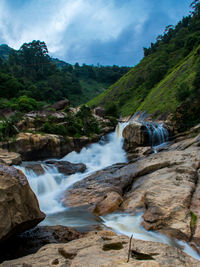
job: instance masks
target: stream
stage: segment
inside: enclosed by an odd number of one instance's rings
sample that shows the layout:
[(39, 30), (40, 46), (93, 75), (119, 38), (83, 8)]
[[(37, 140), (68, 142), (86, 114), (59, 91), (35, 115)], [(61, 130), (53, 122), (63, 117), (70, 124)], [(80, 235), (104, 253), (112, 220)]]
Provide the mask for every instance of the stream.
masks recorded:
[[(112, 229), (119, 234), (124, 234), (130, 237), (133, 233), (133, 238), (169, 244), (179, 247), (188, 254), (197, 259), (200, 260), (200, 256), (185, 242), (171, 239), (161, 234), (155, 232), (147, 231), (141, 226), (142, 217), (142, 213), (135, 214), (121, 213), (117, 212), (100, 217), (96, 216), (83, 208), (73, 208), (61, 206), (60, 198), (61, 194), (77, 182), (81, 180), (95, 172), (117, 163), (123, 163), (127, 162), (126, 153), (122, 148), (123, 144), (122, 132), (127, 123), (121, 123), (117, 125), (115, 132), (109, 134), (101, 138), (99, 142), (88, 146), (82, 149), (80, 153), (74, 151), (58, 161), (68, 161), (72, 163), (83, 163), (88, 167), (84, 173), (78, 173), (67, 176), (60, 173), (59, 172), (56, 167), (51, 167), (43, 161), (41, 162), (23, 162), (22, 165), (16, 167), (24, 172), (28, 179), (31, 187), (37, 196), (42, 211), (46, 213), (46, 219), (39, 225), (61, 225), (73, 227), (79, 230), (84, 231), (92, 230), (99, 226), (105, 226)], [(36, 163), (40, 163), (45, 173), (38, 175), (31, 169), (31, 165)], [(159, 138), (165, 143), (164, 137), (168, 136), (165, 128), (162, 132), (162, 127), (160, 124), (157, 132), (163, 135)], [(28, 164), (30, 168), (26, 168)]]

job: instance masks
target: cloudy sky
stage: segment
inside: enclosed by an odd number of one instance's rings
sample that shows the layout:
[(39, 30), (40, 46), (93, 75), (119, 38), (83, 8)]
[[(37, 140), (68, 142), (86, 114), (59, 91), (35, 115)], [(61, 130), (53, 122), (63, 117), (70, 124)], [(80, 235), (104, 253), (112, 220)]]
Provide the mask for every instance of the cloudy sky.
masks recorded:
[(189, 14), (189, 6), (192, 0), (0, 0), (0, 44), (5, 43), (18, 50), (24, 42), (30, 42), (34, 40), (46, 41), (51, 56), (57, 57), (70, 63), (80, 62), (78, 63), (109, 65), (126, 65), (133, 66), (141, 59), (143, 54), (142, 47), (148, 47), (151, 42), (154, 42), (156, 37), (164, 31), (165, 27), (170, 24), (174, 25), (184, 16)]

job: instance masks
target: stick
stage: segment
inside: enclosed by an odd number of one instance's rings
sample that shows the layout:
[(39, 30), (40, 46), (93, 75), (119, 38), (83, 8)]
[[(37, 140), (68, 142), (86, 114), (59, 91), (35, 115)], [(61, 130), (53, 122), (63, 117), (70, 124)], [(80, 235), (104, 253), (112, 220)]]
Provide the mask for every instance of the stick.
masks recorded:
[(129, 245), (128, 256), (127, 263), (128, 263), (130, 258), (131, 252), (131, 245), (133, 236), (132, 234), (130, 238)]

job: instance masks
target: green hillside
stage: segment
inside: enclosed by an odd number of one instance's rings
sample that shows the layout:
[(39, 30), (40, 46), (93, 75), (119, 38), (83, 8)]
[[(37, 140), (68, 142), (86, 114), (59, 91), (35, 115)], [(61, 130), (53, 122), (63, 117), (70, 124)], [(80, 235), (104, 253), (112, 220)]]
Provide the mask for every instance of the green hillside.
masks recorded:
[(14, 98), (18, 98), (22, 96), (26, 96), (40, 102), (53, 103), (62, 99), (68, 98), (70, 101), (72, 106), (76, 106), (85, 103), (103, 91), (120, 78), (131, 68), (129, 67), (107, 66), (96, 66), (83, 64), (81, 67), (77, 62), (74, 66), (58, 59), (51, 58), (48, 54), (48, 48), (44, 42), (34, 40), (32, 42), (23, 44), (19, 50), (15, 50), (6, 45), (0, 45), (0, 83), (1, 87), (0, 94), (0, 108), (9, 105), (9, 103), (5, 103), (5, 100), (11, 100), (16, 102)]
[(162, 36), (158, 36), (157, 41), (148, 48), (144, 48), (144, 57), (141, 62), (127, 73), (107, 90), (92, 100), (88, 104), (93, 107), (100, 106), (115, 105), (123, 116), (132, 114), (137, 111), (141, 110), (158, 115), (164, 113), (169, 113), (174, 112), (180, 104), (187, 103), (199, 100), (200, 84), (199, 80), (200, 74), (200, 4), (198, 0), (193, 3), (193, 12), (190, 16), (185, 17), (175, 26), (169, 25)]

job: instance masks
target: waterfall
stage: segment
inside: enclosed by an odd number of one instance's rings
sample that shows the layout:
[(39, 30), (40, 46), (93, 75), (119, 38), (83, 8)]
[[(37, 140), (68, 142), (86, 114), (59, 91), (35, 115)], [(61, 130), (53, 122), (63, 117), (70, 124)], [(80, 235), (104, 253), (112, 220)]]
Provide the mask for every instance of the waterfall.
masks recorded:
[(167, 142), (168, 140), (169, 134), (167, 130), (163, 124), (163, 123), (149, 122), (142, 122), (142, 124), (146, 127), (149, 137), (149, 142), (152, 147), (154, 147)]
[(161, 146), (164, 146), (167, 142), (169, 138), (169, 134), (168, 131), (163, 123), (159, 123), (147, 120), (149, 116), (146, 112), (137, 111), (131, 118), (130, 118), (128, 123), (130, 123), (134, 121), (137, 121), (144, 125), (148, 134), (149, 138), (149, 145), (151, 145), (154, 150), (155, 153), (157, 153), (157, 149)]
[(115, 132), (111, 133), (104, 137), (97, 143), (92, 144), (87, 147), (85, 147), (78, 153), (74, 151), (57, 161), (69, 161), (73, 163), (84, 163), (88, 169), (83, 173), (78, 173), (66, 176), (58, 172), (57, 168), (50, 166), (44, 162), (39, 162), (44, 170), (44, 174), (36, 175), (31, 168), (26, 168), (27, 164), (30, 167), (33, 162), (29, 162), (24, 163), (20, 166), (15, 166), (24, 172), (28, 179), (31, 187), (37, 196), (40, 204), (41, 210), (48, 214), (44, 224), (62, 224), (70, 226), (69, 222), (70, 218), (73, 222), (72, 226), (77, 222), (81, 223), (79, 218), (81, 211), (72, 213), (77, 217), (72, 219), (68, 213), (68, 209), (61, 204), (60, 197), (63, 193), (65, 191), (75, 183), (83, 179), (96, 171), (120, 162), (126, 162), (126, 154), (122, 147), (123, 144), (122, 132), (127, 123), (119, 123), (116, 128)]
[[(70, 187), (76, 182), (81, 180), (88, 176), (94, 172), (119, 162), (126, 162), (126, 154), (122, 147), (123, 143), (122, 132), (124, 128), (128, 123), (122, 123), (117, 125), (115, 132), (101, 138), (99, 142), (91, 145), (82, 149), (80, 153), (74, 151), (57, 161), (69, 161), (73, 163), (82, 163), (86, 164), (87, 168), (85, 172), (66, 176), (60, 173), (56, 167), (50, 166), (44, 162), (38, 162), (36, 163), (41, 165), (43, 172), (36, 174), (31, 167), (35, 162), (25, 162), (20, 166), (15, 166), (24, 172), (28, 179), (31, 187), (37, 196), (40, 204), (41, 210), (47, 214), (46, 219), (40, 224), (45, 225), (63, 225), (75, 227), (79, 230), (94, 230), (93, 226), (102, 225), (102, 222), (106, 226), (121, 234), (129, 236), (133, 234), (135, 239), (136, 238), (149, 241), (160, 242), (174, 245), (173, 241), (167, 237), (158, 233), (147, 231), (141, 226), (142, 214), (113, 213), (100, 218), (91, 213), (83, 208), (75, 208), (63, 207), (60, 201), (60, 196)], [(162, 124), (142, 121), (149, 134), (152, 146), (166, 141), (168, 137), (168, 132)], [(183, 247), (185, 252), (195, 258), (200, 259), (199, 255), (186, 243), (181, 241), (175, 240), (175, 245)], [(146, 115), (143, 113), (138, 117), (144, 119)]]

